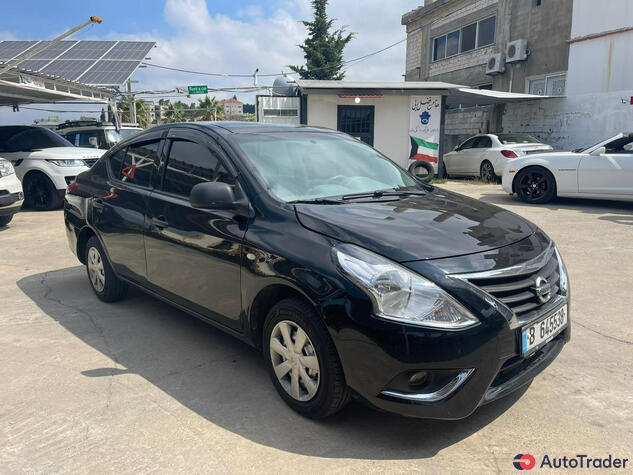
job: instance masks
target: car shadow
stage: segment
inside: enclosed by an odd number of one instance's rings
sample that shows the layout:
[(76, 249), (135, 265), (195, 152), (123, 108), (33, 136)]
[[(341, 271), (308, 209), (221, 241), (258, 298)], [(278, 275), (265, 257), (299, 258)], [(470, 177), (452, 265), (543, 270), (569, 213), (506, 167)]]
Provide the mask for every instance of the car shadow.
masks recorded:
[(116, 378), (123, 374), (133, 373), (142, 377), (180, 403), (209, 421), (256, 443), (286, 451), (310, 456), (370, 459), (430, 458), (444, 448), (459, 442), (492, 422), (512, 406), (526, 392), (527, 387), (505, 398), (480, 408), (467, 419), (455, 421), (438, 421), (406, 418), (377, 411), (354, 401), (338, 414), (324, 421), (313, 421), (293, 413), (279, 397), (269, 379), (259, 352), (251, 347), (203, 322), (138, 291), (132, 291), (125, 300), (112, 304), (103, 303), (94, 296), (82, 267), (78, 266), (29, 276), (18, 281), (19, 288), (49, 317), (57, 322), (72, 334), (112, 360), (112, 367), (95, 367), (80, 373), (87, 378)]
[(482, 194), (479, 200), (488, 203), (507, 206), (518, 206), (540, 208), (544, 208), (552, 210), (574, 210), (590, 214), (600, 214), (629, 213), (618, 216), (602, 216), (598, 219), (608, 220), (622, 224), (632, 224), (633, 214), (633, 202), (568, 198), (556, 198), (551, 202), (546, 204), (532, 205), (524, 203), (515, 196), (503, 193), (489, 193), (487, 192)]

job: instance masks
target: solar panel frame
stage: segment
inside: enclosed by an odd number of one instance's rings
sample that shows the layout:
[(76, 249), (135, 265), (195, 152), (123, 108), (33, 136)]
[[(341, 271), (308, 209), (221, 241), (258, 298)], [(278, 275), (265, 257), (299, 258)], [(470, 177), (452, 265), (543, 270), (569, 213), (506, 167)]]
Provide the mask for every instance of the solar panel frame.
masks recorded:
[(107, 60), (143, 60), (154, 45), (154, 42), (119, 41), (113, 48), (104, 55), (102, 59)]
[(91, 68), (82, 75), (80, 79), (82, 83), (93, 85), (103, 85), (114, 86), (123, 84), (136, 69), (139, 65), (138, 61), (119, 60), (100, 60), (94, 64)]
[[(55, 59), (64, 52), (72, 46), (78, 43), (78, 41), (61, 41), (53, 45), (35, 55), (30, 59), (46, 59), (51, 60)], [(44, 41), (37, 47), (50, 43), (49, 41)]]
[(116, 41), (80, 41), (58, 59), (71, 59), (80, 60), (96, 60), (100, 58), (111, 48), (116, 44)]
[(20, 63), (19, 68), (25, 70), (37, 72), (52, 61), (49, 59), (31, 59)]
[(58, 76), (70, 81), (75, 81), (91, 66), (96, 62), (92, 59), (82, 60), (67, 60), (59, 59), (54, 61), (53, 61), (41, 70), (39, 72), (53, 76)]

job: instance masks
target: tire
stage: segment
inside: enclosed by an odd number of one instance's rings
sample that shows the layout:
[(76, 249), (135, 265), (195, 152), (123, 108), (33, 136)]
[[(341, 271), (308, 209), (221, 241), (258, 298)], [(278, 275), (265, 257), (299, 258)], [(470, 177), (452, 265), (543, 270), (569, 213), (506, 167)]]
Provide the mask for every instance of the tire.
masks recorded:
[(8, 215), (6, 216), (0, 216), (0, 227), (3, 227), (9, 224), (13, 218), (13, 215)]
[(519, 172), (516, 177), (514, 184), (515, 190), (519, 198), (523, 201), (530, 204), (542, 204), (550, 202), (556, 195), (556, 182), (554, 176), (546, 169), (542, 167), (527, 167)]
[(38, 172), (32, 172), (25, 177), (24, 184), (25, 205), (30, 208), (35, 210), (44, 211), (56, 209), (61, 206), (63, 199), (59, 192), (55, 187), (53, 183), (44, 173)]
[(96, 236), (92, 236), (88, 240), (85, 247), (85, 256), (86, 268), (90, 284), (94, 292), (99, 299), (105, 302), (114, 302), (120, 300), (126, 295), (128, 289), (128, 285), (117, 277), (114, 273), (100, 242)]
[(433, 167), (430, 163), (422, 160), (419, 160), (409, 166), (409, 172), (417, 178), (423, 182), (428, 183), (434, 178), (435, 174)]
[(480, 177), (482, 181), (489, 183), (498, 181), (495, 174), (494, 168), (490, 161), (484, 160), (480, 166)]
[[(282, 399), (296, 412), (313, 419), (324, 418), (340, 410), (349, 402), (350, 392), (346, 384), (340, 361), (334, 345), (326, 328), (319, 316), (310, 304), (298, 298), (289, 298), (279, 302), (268, 312), (263, 331), (263, 354), (272, 382)], [(297, 352), (290, 350), (295, 355), (289, 354), (284, 335), (290, 338), (290, 346), (294, 348), (301, 331), (306, 335), (303, 347)], [(283, 366), (278, 377), (275, 371), (279, 366)], [(286, 358), (280, 349), (285, 350)], [(295, 378), (297, 382), (295, 387), (293, 383)]]

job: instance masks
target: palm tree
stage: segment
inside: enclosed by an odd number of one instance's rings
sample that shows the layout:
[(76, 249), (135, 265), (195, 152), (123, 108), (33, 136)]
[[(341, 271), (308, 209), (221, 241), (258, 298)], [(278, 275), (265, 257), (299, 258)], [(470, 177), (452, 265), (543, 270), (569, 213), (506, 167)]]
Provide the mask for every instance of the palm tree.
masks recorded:
[(196, 114), (196, 118), (203, 121), (222, 120), (223, 118), (223, 109), (218, 102), (215, 97), (211, 98), (208, 95), (203, 98), (198, 100), (198, 110)]
[(183, 122), (187, 120), (187, 117), (183, 105), (185, 104), (180, 101), (175, 102), (177, 103), (169, 103), (165, 114), (165, 118), (167, 123)]

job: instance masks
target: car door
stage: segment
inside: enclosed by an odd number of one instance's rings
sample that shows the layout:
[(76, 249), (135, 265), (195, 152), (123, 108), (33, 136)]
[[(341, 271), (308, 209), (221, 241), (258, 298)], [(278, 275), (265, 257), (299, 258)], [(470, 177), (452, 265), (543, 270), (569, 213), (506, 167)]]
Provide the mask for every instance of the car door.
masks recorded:
[(108, 157), (109, 179), (104, 190), (92, 198), (91, 224), (97, 231), (105, 247), (106, 252), (116, 272), (129, 279), (145, 285), (147, 276), (144, 239), (149, 226), (148, 203), (152, 185), (156, 180), (162, 141), (161, 133), (146, 135), (143, 139), (117, 151)]
[(224, 181), (238, 187), (232, 167), (223, 151), (212, 138), (201, 132), (185, 128), (170, 129), (166, 145), (165, 162), (162, 168), (162, 186), (150, 195), (150, 215), (151, 225), (146, 240), (148, 278), (151, 286), (171, 299), (201, 315), (236, 329), (241, 329), (241, 292), (240, 280), (243, 238), (246, 230), (245, 222), (234, 215), (233, 211), (193, 208), (189, 202), (189, 194), (194, 185), (206, 181)]
[(627, 135), (608, 143), (605, 147), (605, 152), (598, 155), (584, 154), (580, 162), (578, 170), (578, 188), (580, 193), (612, 195), (633, 195), (633, 138)]
[(448, 174), (453, 174), (458, 175), (467, 173), (467, 164), (474, 152), (473, 147), (478, 137), (472, 137), (459, 146), (455, 151), (445, 155), (444, 158), (446, 168)]
[(492, 163), (491, 157), (488, 156), (492, 145), (492, 141), (490, 137), (486, 136), (478, 136), (473, 146), (473, 153), (469, 157), (468, 167), (467, 171), (469, 175), (478, 176), (480, 173), (481, 165), (485, 159)]

